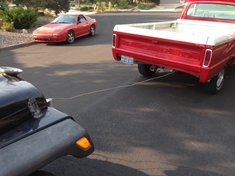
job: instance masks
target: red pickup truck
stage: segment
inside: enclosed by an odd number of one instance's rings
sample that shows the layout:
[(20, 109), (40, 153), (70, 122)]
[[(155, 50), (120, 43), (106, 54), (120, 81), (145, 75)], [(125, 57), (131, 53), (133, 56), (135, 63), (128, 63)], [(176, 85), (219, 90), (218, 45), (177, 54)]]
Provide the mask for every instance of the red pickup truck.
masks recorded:
[(187, 0), (179, 19), (172, 21), (147, 23), (125, 24), (116, 25), (113, 30), (112, 53), (115, 60), (120, 61), (126, 64), (138, 64), (138, 70), (143, 76), (152, 77), (158, 68), (167, 68), (175, 71), (182, 72), (193, 75), (199, 78), (199, 82), (203, 83), (203, 90), (211, 94), (216, 94), (223, 86), (225, 75), (225, 67), (235, 65), (235, 0), (225, 0), (221, 1), (217, 0)]

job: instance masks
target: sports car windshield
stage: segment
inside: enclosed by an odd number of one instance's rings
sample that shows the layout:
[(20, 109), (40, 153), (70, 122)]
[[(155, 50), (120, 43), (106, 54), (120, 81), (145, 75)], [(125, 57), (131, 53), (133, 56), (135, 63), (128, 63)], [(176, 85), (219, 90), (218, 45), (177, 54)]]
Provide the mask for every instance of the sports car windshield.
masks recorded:
[(193, 17), (210, 18), (214, 18), (228, 20), (235, 20), (235, 6), (231, 5), (222, 4), (208, 3), (198, 3), (196, 4), (191, 4), (187, 12), (187, 16)]
[(75, 23), (76, 21), (76, 16), (72, 15), (64, 15), (60, 16), (53, 20), (52, 23)]

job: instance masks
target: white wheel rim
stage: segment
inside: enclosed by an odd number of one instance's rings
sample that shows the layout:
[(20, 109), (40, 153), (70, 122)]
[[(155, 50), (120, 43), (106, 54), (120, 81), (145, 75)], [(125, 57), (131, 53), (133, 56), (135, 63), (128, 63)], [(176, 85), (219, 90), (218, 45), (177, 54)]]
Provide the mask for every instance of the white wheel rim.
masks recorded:
[(94, 27), (91, 27), (91, 34), (94, 35), (95, 34), (95, 30)]
[(68, 40), (70, 43), (74, 41), (74, 37), (72, 33), (68, 33)]
[(220, 89), (223, 83), (224, 77), (224, 69), (220, 71), (218, 75), (217, 84), (216, 82), (217, 89)]

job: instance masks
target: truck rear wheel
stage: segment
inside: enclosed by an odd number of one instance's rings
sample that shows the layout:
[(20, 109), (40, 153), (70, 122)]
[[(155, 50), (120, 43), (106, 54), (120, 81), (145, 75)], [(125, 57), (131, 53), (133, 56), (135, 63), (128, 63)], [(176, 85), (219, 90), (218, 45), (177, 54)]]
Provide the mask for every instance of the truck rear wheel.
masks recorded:
[(222, 87), (224, 82), (225, 72), (225, 68), (223, 68), (218, 74), (213, 77), (210, 81), (203, 84), (203, 88), (205, 92), (212, 94), (216, 94)]
[(152, 71), (151, 69), (150, 71), (150, 67), (153, 65), (142, 64), (138, 64), (138, 69), (139, 73), (146, 77), (153, 77), (156, 71), (157, 70)]

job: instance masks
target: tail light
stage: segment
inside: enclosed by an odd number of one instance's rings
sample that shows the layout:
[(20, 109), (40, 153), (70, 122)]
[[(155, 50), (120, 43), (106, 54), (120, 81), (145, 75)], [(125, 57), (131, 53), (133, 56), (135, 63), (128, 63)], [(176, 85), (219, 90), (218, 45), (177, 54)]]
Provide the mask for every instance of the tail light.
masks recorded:
[(116, 47), (116, 34), (113, 34), (112, 43), (113, 47)]
[(204, 57), (202, 66), (205, 67), (209, 67), (210, 63), (211, 63), (212, 55), (212, 50), (210, 49), (206, 49)]

